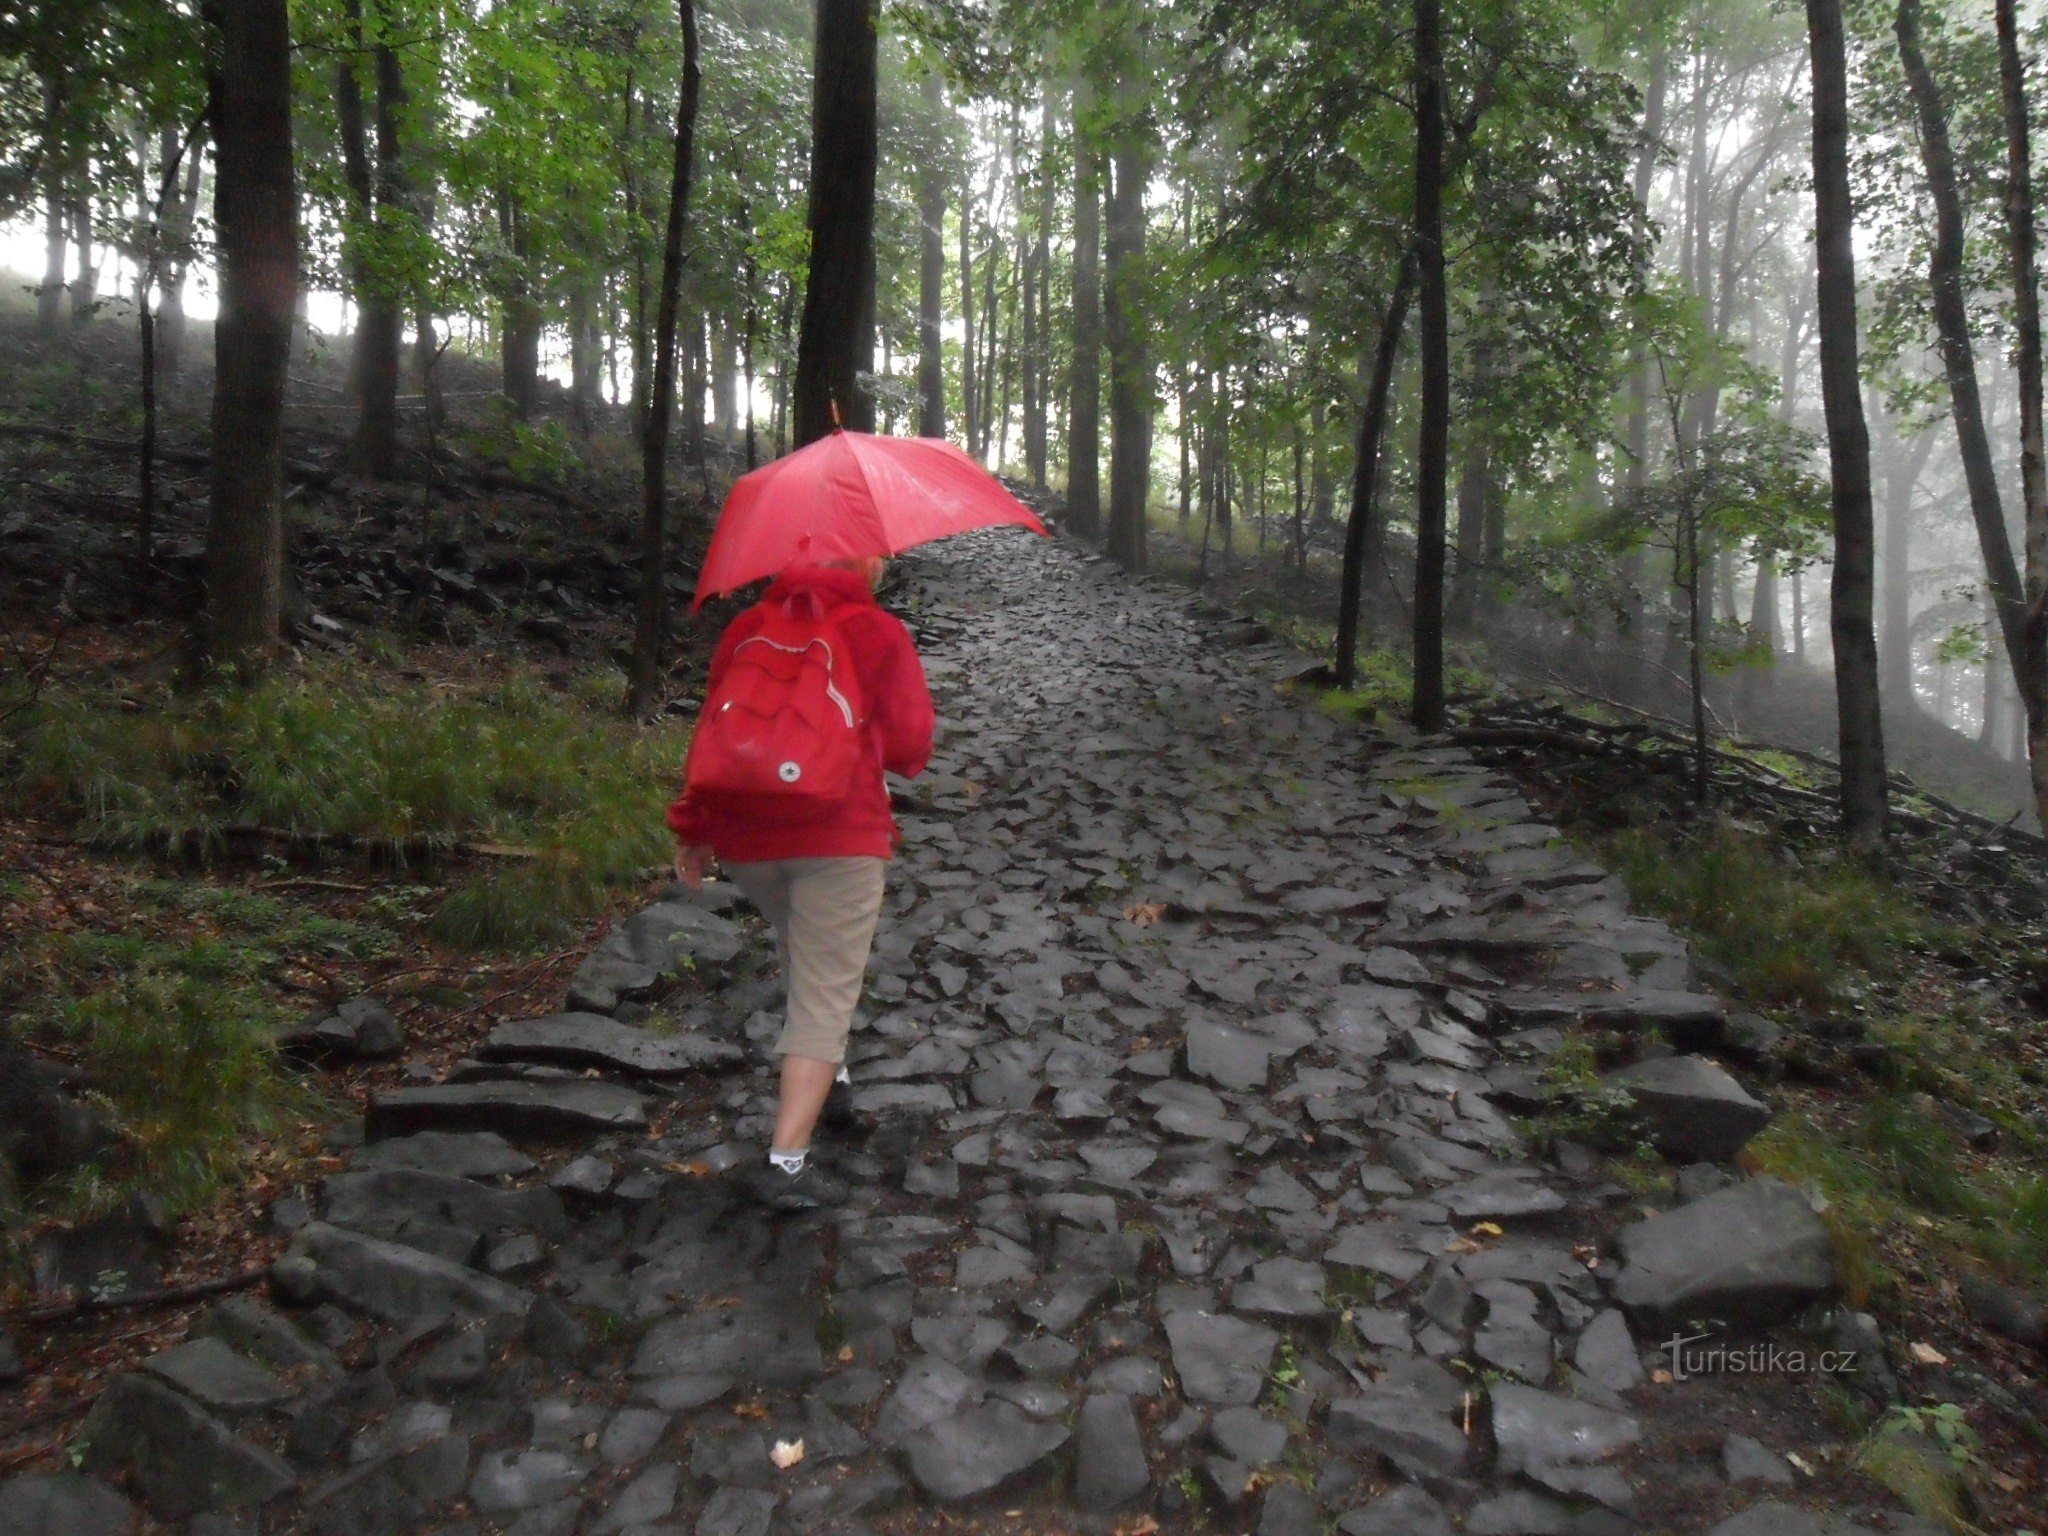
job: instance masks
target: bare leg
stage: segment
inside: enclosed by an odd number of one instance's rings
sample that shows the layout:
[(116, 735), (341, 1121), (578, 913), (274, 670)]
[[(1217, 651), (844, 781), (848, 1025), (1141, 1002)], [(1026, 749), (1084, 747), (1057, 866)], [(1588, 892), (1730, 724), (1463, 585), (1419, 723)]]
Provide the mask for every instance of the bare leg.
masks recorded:
[(815, 1126), (839, 1069), (836, 1063), (786, 1053), (782, 1059), (779, 1107), (772, 1145), (775, 1151), (796, 1153), (809, 1147)]

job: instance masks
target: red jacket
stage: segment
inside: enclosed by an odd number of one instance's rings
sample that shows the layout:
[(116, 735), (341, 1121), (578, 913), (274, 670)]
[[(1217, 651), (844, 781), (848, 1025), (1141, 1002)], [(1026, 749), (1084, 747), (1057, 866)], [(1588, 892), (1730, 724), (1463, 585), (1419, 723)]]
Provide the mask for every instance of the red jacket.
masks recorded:
[(691, 805), (687, 793), (669, 808), (668, 821), (681, 844), (708, 846), (726, 863), (741, 863), (804, 857), (892, 856), (897, 837), (883, 770), (912, 778), (923, 770), (932, 750), (935, 715), (921, 663), (904, 624), (876, 604), (865, 580), (855, 572), (812, 566), (788, 570), (772, 584), (761, 603), (735, 617), (722, 636), (711, 664), (706, 697), (715, 692), (738, 644), (761, 628), (765, 606), (806, 588), (825, 598), (828, 614), (849, 645), (868, 717), (862, 767), (855, 789), (842, 801), (796, 811), (738, 813)]

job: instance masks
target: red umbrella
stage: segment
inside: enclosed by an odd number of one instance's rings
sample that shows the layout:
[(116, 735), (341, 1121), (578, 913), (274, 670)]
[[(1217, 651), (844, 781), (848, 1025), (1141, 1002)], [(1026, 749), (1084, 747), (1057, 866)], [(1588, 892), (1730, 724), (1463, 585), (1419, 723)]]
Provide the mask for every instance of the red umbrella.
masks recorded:
[(892, 555), (928, 541), (982, 527), (1016, 525), (1046, 536), (1044, 525), (983, 468), (955, 446), (939, 439), (890, 437), (834, 429), (833, 433), (738, 479), (728, 497), (703, 564), (692, 611), (709, 598), (773, 576), (792, 564)]

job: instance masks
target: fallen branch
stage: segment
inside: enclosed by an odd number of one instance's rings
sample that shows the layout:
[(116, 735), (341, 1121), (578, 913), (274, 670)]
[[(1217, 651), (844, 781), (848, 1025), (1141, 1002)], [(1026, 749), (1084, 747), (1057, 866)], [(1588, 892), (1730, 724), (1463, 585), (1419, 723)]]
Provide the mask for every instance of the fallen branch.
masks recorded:
[(69, 1302), (22, 1310), (3, 1315), (6, 1323), (18, 1325), (47, 1325), (105, 1312), (137, 1310), (178, 1304), (247, 1289), (268, 1277), (270, 1269), (265, 1266), (233, 1275), (177, 1286), (105, 1297), (87, 1296)]

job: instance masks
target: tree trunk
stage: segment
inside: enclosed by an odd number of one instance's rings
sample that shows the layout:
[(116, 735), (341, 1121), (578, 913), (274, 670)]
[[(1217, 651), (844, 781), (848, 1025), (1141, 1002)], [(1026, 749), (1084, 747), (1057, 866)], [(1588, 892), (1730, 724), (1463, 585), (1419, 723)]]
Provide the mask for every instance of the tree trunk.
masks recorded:
[(1144, 188), (1149, 169), (1145, 146), (1126, 128), (1126, 137), (1113, 152), (1106, 224), (1106, 339), (1110, 366), (1111, 480), (1107, 552), (1128, 570), (1141, 571), (1145, 565), (1151, 443), (1151, 367), (1140, 322), (1139, 289), (1144, 250)]
[(213, 454), (206, 554), (205, 650), (216, 665), (259, 671), (278, 646), (283, 580), (281, 485), (283, 408), (298, 279), (298, 227), (292, 144), (291, 41), (285, 0), (203, 0), (202, 11), (214, 48), (208, 88), (217, 149), (214, 200), (220, 292), (211, 441), (234, 449)]
[(44, 87), (44, 154), (42, 172), (45, 230), (45, 273), (38, 294), (38, 328), (47, 335), (59, 329), (63, 308), (67, 254), (66, 217), (62, 166), (58, 143), (62, 130), (61, 118), (65, 99), (63, 85), (56, 80), (46, 79)]
[(1070, 524), (1079, 536), (1092, 540), (1100, 535), (1101, 295), (1100, 260), (1101, 211), (1101, 157), (1087, 123), (1094, 97), (1085, 85), (1076, 90), (1075, 127), (1075, 191), (1072, 318), (1073, 322), (1069, 406), (1067, 504)]
[[(386, 479), (395, 471), (398, 442), (397, 394), (402, 350), (403, 311), (395, 289), (370, 255), (391, 197), (397, 154), (394, 90), (402, 91), (395, 55), (382, 42), (383, 17), (374, 46), (367, 35), (362, 0), (347, 0), (344, 9), (349, 45), (337, 65), (336, 102), (351, 218), (345, 233), (348, 276), (358, 307), (357, 326), (351, 343), (349, 385), (356, 412), (354, 451), (359, 469), (370, 478)], [(374, 170), (357, 63), (364, 55), (374, 55), (376, 70), (376, 162)]]
[(938, 126), (946, 110), (944, 88), (935, 69), (924, 78), (923, 97), (933, 134), (920, 175), (919, 206), (920, 230), (919, 358), (918, 375), (920, 405), (918, 435), (942, 439), (946, 434), (946, 398), (942, 334), (944, 314), (943, 295), (945, 258), (944, 233), (947, 188)]
[(1829, 443), (1835, 549), (1830, 594), (1830, 627), (1835, 661), (1843, 832), (1851, 847), (1873, 859), (1882, 859), (1888, 827), (1885, 761), (1873, 615), (1873, 517), (1868, 434), (1860, 395), (1851, 195), (1848, 170), (1848, 89), (1841, 0), (1806, 0), (1813, 89), (1813, 160), (1816, 201), (1817, 312), (1820, 339), (1822, 391)]
[[(1929, 276), (1932, 302), (1970, 508), (1985, 569), (1989, 592), (2009, 656), (2024, 662), (2027, 607), (2020, 571), (2009, 538), (1979, 391), (1964, 285), (1965, 225), (1945, 106), (1920, 44), (1920, 0), (1899, 0), (1894, 26), (1901, 61), (1916, 109), (1922, 160), (1935, 218)], [(1896, 689), (1902, 665), (1909, 690), (1911, 666), (1900, 656), (1887, 657), (1888, 682)], [(1889, 618), (1894, 586), (1906, 571), (1903, 563), (1888, 572), (1886, 600)], [(2017, 674), (2022, 696), (2030, 691), (2025, 674)]]
[(977, 388), (974, 274), (972, 263), (973, 190), (971, 172), (963, 170), (959, 218), (959, 280), (963, 320), (962, 366), (963, 445), (970, 454), (977, 454), (979, 440), (979, 420)]
[(94, 226), (90, 164), (89, 158), (77, 173), (78, 179), (67, 200), (68, 219), (77, 256), (70, 292), (70, 316), (73, 324), (85, 324), (96, 312), (98, 288), (98, 266), (94, 256)]
[(1354, 457), (1352, 503), (1346, 529), (1333, 666), (1338, 687), (1350, 688), (1355, 681), (1363, 587), (1367, 579), (1381, 570), (1385, 561), (1376, 498), (1377, 471), (1384, 441), (1394, 369), (1419, 268), (1418, 249), (1412, 238), (1403, 248), (1376, 345), (1360, 421)]
[(517, 419), (529, 420), (537, 404), (541, 313), (532, 289), (528, 219), (524, 201), (505, 186), (499, 192), (498, 212), (501, 235), (509, 255), (504, 294), (501, 335), (502, 390)]
[(1027, 474), (1032, 488), (1043, 491), (1047, 482), (1047, 423), (1050, 412), (1048, 360), (1050, 349), (1044, 298), (1050, 287), (1050, 229), (1053, 216), (1053, 145), (1056, 119), (1054, 93), (1049, 83), (1042, 91), (1041, 139), (1038, 171), (1040, 198), (1032, 238), (1025, 290), (1027, 321), (1024, 352), (1025, 386), (1024, 448)]
[(874, 430), (874, 403), (860, 385), (859, 376), (872, 371), (875, 274), (874, 223), (877, 156), (877, 0), (817, 0), (808, 217), (812, 246), (800, 333), (793, 402), (795, 441), (798, 448), (828, 433), (839, 422), (856, 431)]
[(1454, 634), (1469, 634), (1475, 624), (1489, 475), (1489, 455), (1484, 433), (1474, 425), (1466, 450), (1457, 491), (1457, 515), (1454, 552), (1446, 626)]
[(602, 400), (602, 374), (603, 350), (597, 317), (601, 294), (592, 274), (573, 278), (569, 291), (570, 395), (571, 421), (575, 432), (586, 437), (592, 432)]
[(1416, 124), (1415, 212), (1419, 275), (1419, 339), (1421, 391), (1417, 473), (1417, 546), (1413, 603), (1413, 686), (1411, 717), (1418, 730), (1436, 733), (1447, 723), (1443, 666), (1443, 594), (1449, 401), (1448, 312), (1442, 215), (1444, 142), (1443, 87), (1439, 0), (1414, 0)]
[(665, 478), (668, 440), (676, 386), (676, 349), (682, 270), (686, 256), (684, 238), (692, 182), (694, 138), (700, 86), (699, 41), (693, 0), (678, 0), (678, 18), (685, 48), (675, 123), (674, 154), (654, 348), (651, 391), (642, 446), (643, 490), (640, 589), (626, 703), (629, 714), (639, 718), (651, 713), (660, 700), (665, 672), (668, 628)]
[(1879, 628), (1880, 682), (1883, 696), (1909, 707), (1915, 700), (1910, 593), (1912, 500), (1933, 448), (1934, 432), (1923, 431), (1909, 449), (1892, 435), (1883, 458), (1888, 470), (1879, 564), (1881, 624)]
[(2043, 438), (2043, 363), (2029, 136), (2024, 70), (2019, 44), (2014, 0), (1996, 0), (1995, 13), (2008, 158), (2005, 204), (2015, 297), (2014, 322), (2020, 402), (2021, 472), (2024, 510), (2026, 622), (2014, 666), (2025, 714), (2030, 773), (2039, 824), (2048, 829), (2048, 483), (2044, 483)]

